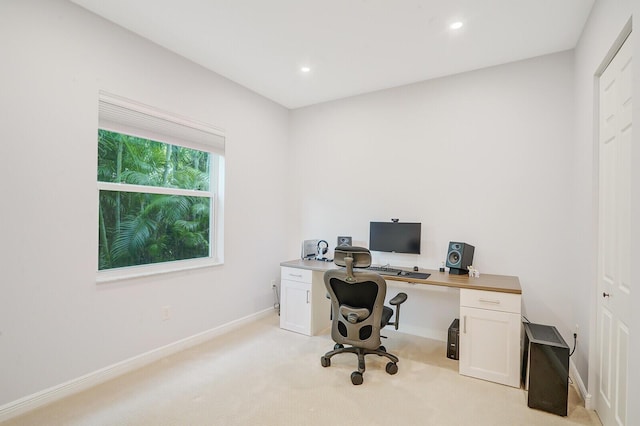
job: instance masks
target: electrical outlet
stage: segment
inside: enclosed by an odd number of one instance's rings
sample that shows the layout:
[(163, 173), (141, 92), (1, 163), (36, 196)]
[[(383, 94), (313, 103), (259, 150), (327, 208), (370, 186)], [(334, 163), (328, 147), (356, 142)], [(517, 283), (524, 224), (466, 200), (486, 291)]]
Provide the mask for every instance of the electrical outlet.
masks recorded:
[(274, 279), (271, 280), (271, 284), (270, 288), (272, 288), (272, 289), (276, 287), (276, 280)]
[(162, 313), (161, 315), (162, 321), (166, 321), (170, 319), (171, 315), (171, 307), (169, 306), (166, 306), (162, 307)]

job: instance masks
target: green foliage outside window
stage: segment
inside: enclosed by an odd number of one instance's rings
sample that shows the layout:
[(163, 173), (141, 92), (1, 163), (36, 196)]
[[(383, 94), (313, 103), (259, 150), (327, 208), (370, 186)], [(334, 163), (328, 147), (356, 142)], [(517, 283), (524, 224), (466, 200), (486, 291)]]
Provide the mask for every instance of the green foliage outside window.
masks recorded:
[[(100, 129), (98, 135), (98, 181), (113, 184), (122, 184), (121, 189), (112, 185), (99, 190), (99, 270), (187, 259), (206, 257), (210, 255), (210, 237), (212, 197), (209, 193), (211, 158), (214, 154)], [(148, 193), (143, 187), (149, 187)]]

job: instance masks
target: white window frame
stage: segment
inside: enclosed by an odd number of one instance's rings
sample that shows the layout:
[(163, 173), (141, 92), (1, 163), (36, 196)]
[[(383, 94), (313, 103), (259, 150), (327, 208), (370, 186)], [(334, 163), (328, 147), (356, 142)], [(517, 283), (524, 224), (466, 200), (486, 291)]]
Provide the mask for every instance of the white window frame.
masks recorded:
[[(210, 125), (180, 117), (134, 101), (101, 91), (99, 95), (99, 119), (98, 128), (206, 152), (210, 154), (210, 169), (211, 185), (208, 191), (200, 191), (171, 188), (160, 188), (147, 186), (97, 181), (96, 201), (99, 209), (99, 195), (101, 190), (206, 197), (211, 199), (210, 221), (210, 248), (208, 257), (98, 270), (96, 262), (97, 282), (103, 283), (220, 265), (224, 264), (224, 187), (225, 165), (224, 157), (225, 141), (225, 132)], [(96, 221), (96, 231), (100, 224)]]

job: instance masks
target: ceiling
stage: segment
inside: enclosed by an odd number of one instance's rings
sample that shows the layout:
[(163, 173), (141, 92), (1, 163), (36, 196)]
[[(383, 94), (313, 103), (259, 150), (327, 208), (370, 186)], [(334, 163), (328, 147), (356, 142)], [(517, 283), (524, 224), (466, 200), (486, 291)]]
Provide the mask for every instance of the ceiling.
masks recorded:
[[(268, 98), (288, 108), (296, 108), (318, 103), (570, 49), (576, 45), (595, 0), (108, 0), (70, 0), (75, 3), (125, 28)], [(448, 26), (455, 21), (463, 22), (463, 27), (454, 31)], [(300, 70), (304, 66), (311, 68), (305, 73)]]

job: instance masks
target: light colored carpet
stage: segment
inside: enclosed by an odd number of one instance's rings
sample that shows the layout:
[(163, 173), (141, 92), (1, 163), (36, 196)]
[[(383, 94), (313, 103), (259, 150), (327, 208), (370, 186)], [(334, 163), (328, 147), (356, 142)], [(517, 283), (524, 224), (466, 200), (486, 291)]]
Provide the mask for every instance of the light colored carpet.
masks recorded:
[(392, 377), (385, 372), (386, 357), (368, 356), (363, 386), (352, 386), (349, 374), (356, 369), (356, 355), (348, 354), (334, 356), (330, 367), (322, 368), (319, 357), (334, 346), (329, 335), (309, 337), (279, 329), (276, 314), (244, 326), (240, 330), (182, 352), (96, 387), (8, 421), (1, 425), (262, 425), (478, 425), (600, 425), (595, 412), (586, 410), (575, 389), (570, 388), (569, 415), (565, 417), (527, 408), (526, 391), (458, 375), (458, 362), (445, 357), (445, 343), (385, 330), (387, 350), (399, 356), (399, 372)]

